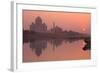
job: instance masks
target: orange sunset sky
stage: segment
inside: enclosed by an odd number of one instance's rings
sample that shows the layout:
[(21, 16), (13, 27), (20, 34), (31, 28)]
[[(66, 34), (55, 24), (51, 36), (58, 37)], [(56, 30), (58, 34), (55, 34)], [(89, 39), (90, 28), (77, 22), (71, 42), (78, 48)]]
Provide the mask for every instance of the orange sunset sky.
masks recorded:
[(84, 33), (90, 34), (91, 24), (91, 14), (90, 13), (76, 12), (63, 12), (59, 11), (61, 12), (57, 11), (59, 12), (49, 11), (42, 11), (28, 10), (23, 10), (23, 29), (25, 30), (29, 30), (29, 26), (30, 26), (32, 22), (35, 22), (35, 18), (38, 16), (40, 16), (42, 18), (42, 22), (45, 22), (47, 26), (48, 30), (49, 29), (53, 27), (53, 22), (55, 22), (55, 26), (56, 25), (60, 27), (64, 30), (68, 30), (69, 31), (70, 30), (79, 32)]

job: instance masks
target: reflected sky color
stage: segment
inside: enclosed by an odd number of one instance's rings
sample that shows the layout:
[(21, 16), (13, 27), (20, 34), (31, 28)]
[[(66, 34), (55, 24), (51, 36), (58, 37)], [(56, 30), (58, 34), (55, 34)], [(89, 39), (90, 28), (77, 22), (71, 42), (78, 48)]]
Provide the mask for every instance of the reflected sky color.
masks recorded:
[[(64, 41), (61, 43), (63, 44), (61, 44), (57, 47), (53, 48), (53, 44), (52, 44), (49, 42), (47, 42), (47, 47), (42, 49), (42, 52), (40, 56), (37, 56), (35, 50), (35, 48), (33, 48), (33, 51), (31, 47), (30, 49), (30, 43), (24, 43), (23, 50), (23, 62), (31, 62), (46, 61), (53, 61), (68, 60), (75, 60), (90, 59), (91, 57), (91, 55), (90, 50), (85, 51), (82, 49), (86, 43), (85, 44), (83, 40), (78, 40), (73, 42), (70, 42), (66, 41), (68, 42)], [(38, 44), (37, 48), (39, 46)]]

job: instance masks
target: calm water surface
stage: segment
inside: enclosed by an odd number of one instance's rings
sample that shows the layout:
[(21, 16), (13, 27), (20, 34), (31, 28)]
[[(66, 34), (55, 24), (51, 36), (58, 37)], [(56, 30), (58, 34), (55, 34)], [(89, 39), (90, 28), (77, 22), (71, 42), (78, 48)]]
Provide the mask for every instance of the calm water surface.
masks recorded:
[(85, 41), (81, 39), (77, 40), (77, 39), (70, 40), (72, 39), (68, 40), (70, 39), (65, 40), (59, 39), (54, 39), (52, 40), (36, 40), (28, 42), (24, 42), (23, 45), (23, 62), (30, 62), (45, 61), (52, 61), (67, 60), (77, 60), (86, 59), (90, 59), (91, 57), (91, 55), (90, 48), (85, 46), (87, 46), (87, 43), (83, 42)]

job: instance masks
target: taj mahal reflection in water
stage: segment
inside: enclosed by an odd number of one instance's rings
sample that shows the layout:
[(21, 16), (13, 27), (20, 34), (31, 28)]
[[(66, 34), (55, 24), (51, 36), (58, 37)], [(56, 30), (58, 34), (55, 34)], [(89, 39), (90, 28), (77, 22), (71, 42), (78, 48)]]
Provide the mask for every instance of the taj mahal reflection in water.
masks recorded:
[[(42, 50), (43, 51), (48, 47), (47, 44), (48, 43), (52, 45), (52, 51), (55, 51), (56, 48), (60, 46), (64, 43), (67, 43), (67, 42), (71, 44), (72, 43), (82, 40), (82, 41), (86, 41), (83, 39), (69, 39), (63, 40), (59, 39), (61, 40), (56, 39), (52, 39), (50, 40), (40, 40), (30, 41), (30, 45), (29, 46), (32, 51), (35, 51), (35, 53), (38, 57), (39, 56), (42, 54)], [(81, 49), (85, 51), (87, 50), (90, 50), (90, 45), (89, 47), (90, 43), (85, 42), (85, 44), (83, 48)], [(66, 44), (66, 45), (67, 45), (68, 44)]]

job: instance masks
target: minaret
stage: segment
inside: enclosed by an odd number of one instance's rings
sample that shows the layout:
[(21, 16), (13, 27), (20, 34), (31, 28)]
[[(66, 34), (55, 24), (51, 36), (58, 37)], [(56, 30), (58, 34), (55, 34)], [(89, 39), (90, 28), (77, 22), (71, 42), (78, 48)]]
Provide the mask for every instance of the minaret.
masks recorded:
[(53, 22), (53, 27), (55, 33), (55, 22)]

